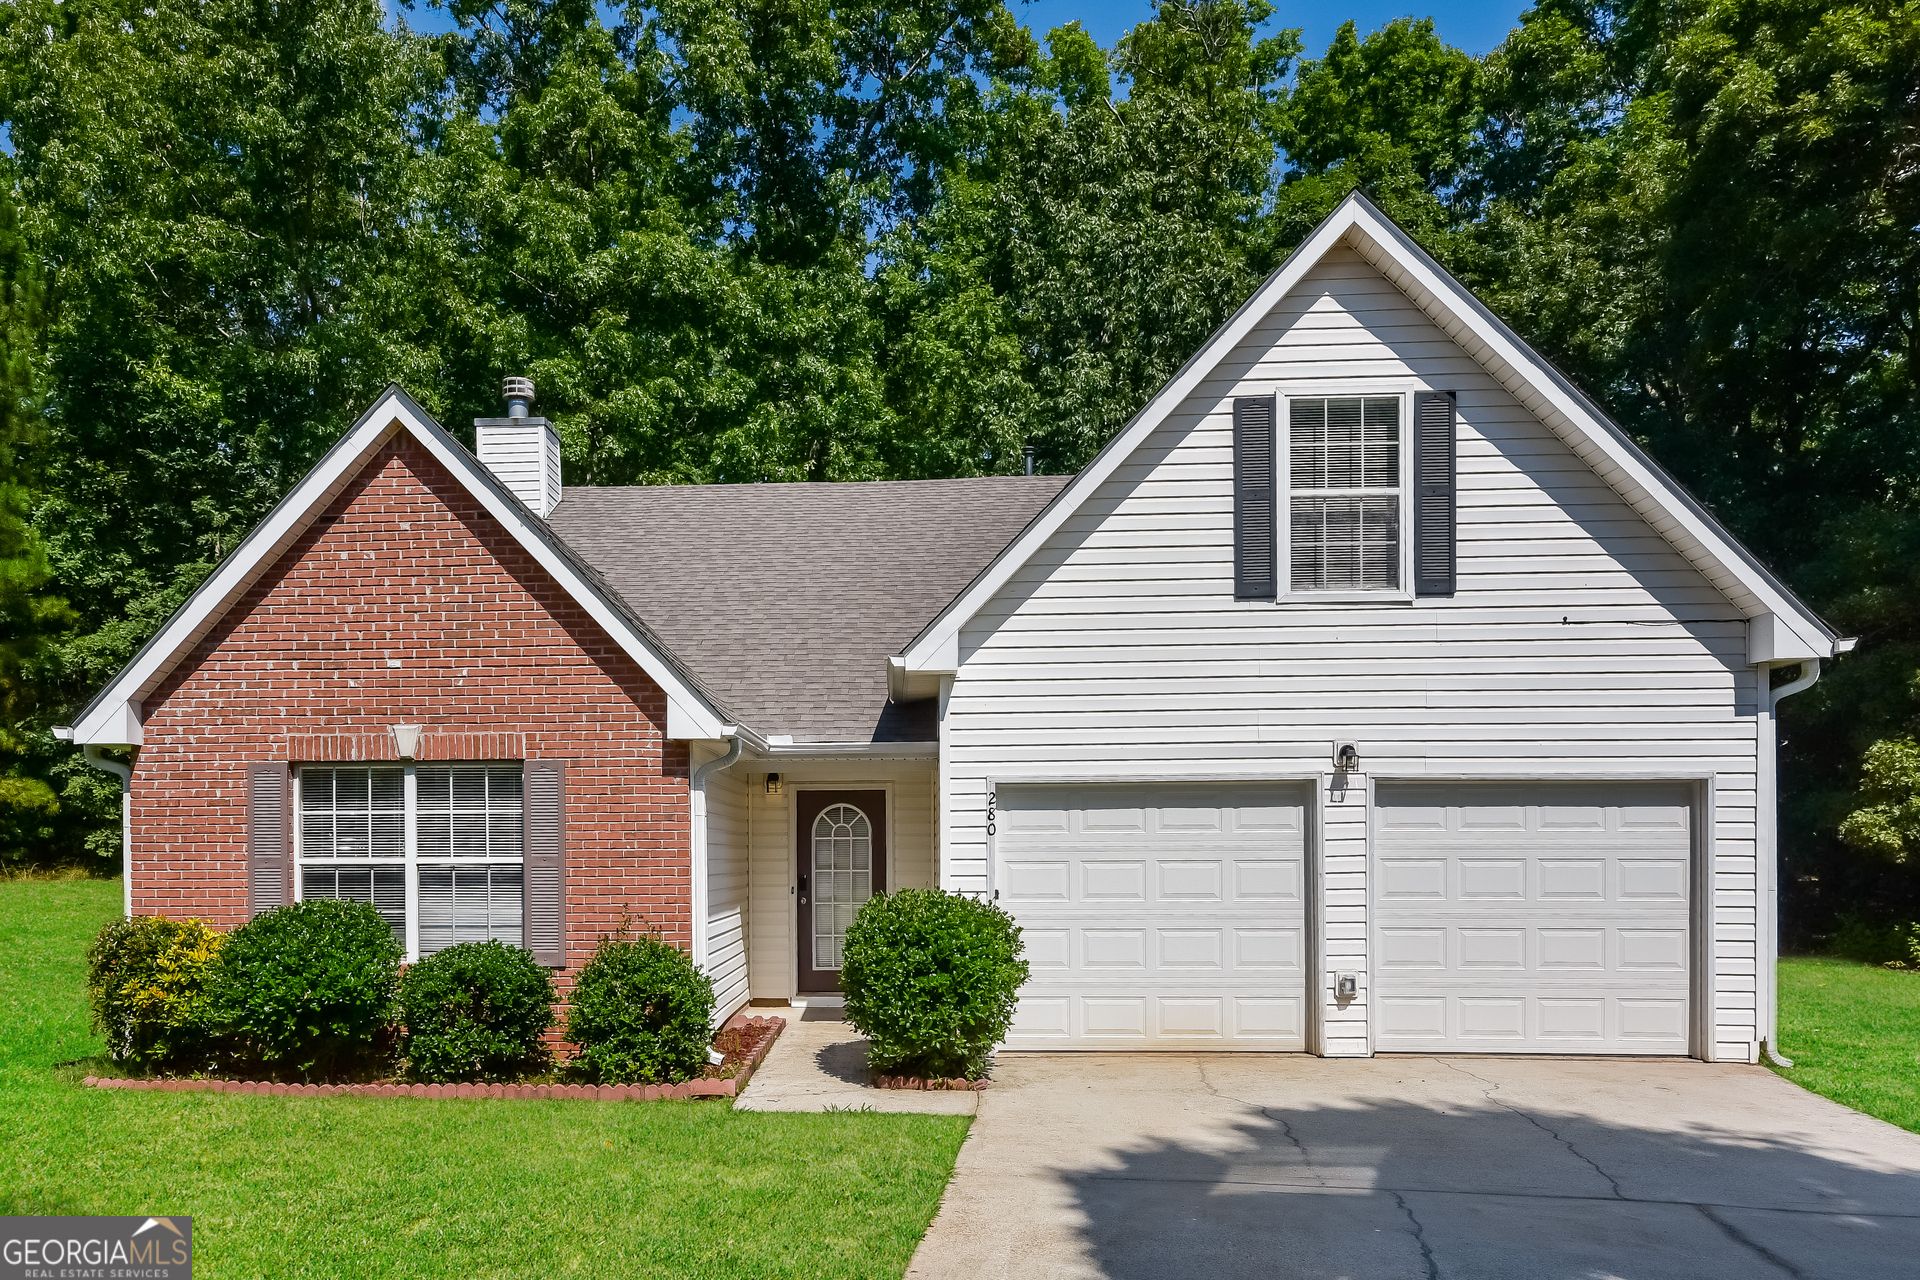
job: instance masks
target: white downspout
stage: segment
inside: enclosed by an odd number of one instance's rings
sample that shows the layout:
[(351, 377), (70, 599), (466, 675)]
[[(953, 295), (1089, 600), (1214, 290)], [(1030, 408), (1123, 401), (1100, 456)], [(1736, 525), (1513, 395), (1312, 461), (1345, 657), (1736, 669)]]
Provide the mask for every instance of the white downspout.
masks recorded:
[(131, 805), (130, 796), (131, 766), (104, 757), (101, 746), (89, 744), (83, 746), (83, 757), (87, 764), (97, 769), (117, 776), (121, 782), (121, 813), (123, 872), (123, 914), (130, 919), (133, 913), (133, 872), (131, 842)]
[(691, 912), (691, 957), (694, 965), (704, 971), (709, 961), (709, 931), (707, 813), (705, 788), (708, 777), (730, 767), (740, 759), (743, 749), (743, 739), (736, 733), (727, 736), (729, 747), (725, 754), (694, 768), (690, 774)]
[[(1765, 838), (1761, 867), (1766, 892), (1761, 911), (1761, 932), (1757, 981), (1759, 1053), (1762, 1059), (1789, 1068), (1794, 1064), (1777, 1052), (1778, 879), (1779, 875), (1777, 753), (1777, 714), (1779, 702), (1813, 686), (1821, 674), (1820, 658), (1802, 660), (1800, 677), (1774, 690), (1762, 686), (1766, 709), (1761, 742), (1760, 781), (1760, 828)], [(1768, 680), (1772, 668), (1761, 668), (1760, 680)]]

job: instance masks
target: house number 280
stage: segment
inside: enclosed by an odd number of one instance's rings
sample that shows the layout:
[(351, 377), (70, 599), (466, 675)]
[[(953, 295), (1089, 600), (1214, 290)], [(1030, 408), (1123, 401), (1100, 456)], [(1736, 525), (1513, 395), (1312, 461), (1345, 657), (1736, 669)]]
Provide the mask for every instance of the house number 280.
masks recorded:
[(987, 799), (986, 828), (986, 834), (992, 838), (996, 832), (997, 800), (996, 796), (990, 792)]

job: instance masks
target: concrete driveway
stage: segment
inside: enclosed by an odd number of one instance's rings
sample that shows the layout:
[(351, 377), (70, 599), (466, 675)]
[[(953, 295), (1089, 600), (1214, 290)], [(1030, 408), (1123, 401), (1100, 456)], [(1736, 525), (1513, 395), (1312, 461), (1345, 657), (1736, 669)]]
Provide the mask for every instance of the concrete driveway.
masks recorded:
[(920, 1280), (1038, 1277), (1330, 1277), (1488, 1280), (1810, 1277), (1862, 1280), (1920, 1277), (1920, 1137), (1831, 1104), (1761, 1069), (1686, 1061), (1451, 1058), (1326, 1059), (1245, 1055), (1005, 1055), (986, 1094), (941, 1209), (907, 1274)]

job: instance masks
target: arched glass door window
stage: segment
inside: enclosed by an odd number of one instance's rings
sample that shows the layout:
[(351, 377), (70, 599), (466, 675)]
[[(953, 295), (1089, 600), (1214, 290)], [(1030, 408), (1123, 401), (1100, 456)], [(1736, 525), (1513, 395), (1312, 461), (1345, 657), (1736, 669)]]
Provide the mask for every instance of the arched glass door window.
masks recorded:
[(851, 804), (836, 804), (822, 811), (813, 824), (812, 837), (813, 900), (812, 904), (813, 966), (820, 970), (840, 969), (844, 935), (861, 906), (872, 896), (872, 826), (865, 812)]

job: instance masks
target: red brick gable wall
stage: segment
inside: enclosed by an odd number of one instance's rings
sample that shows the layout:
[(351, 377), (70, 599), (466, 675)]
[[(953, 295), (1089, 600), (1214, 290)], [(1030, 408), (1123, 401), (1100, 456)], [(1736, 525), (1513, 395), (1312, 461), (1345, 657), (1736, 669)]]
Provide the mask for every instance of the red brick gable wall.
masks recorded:
[(566, 760), (568, 967), (576, 969), (599, 936), (617, 928), (624, 912), (643, 917), (684, 947), (690, 943), (687, 745), (666, 742), (664, 693), (430, 455), (405, 435), (383, 446), (348, 487), (143, 705), (145, 738), (132, 779), (135, 913), (200, 917), (229, 928), (247, 919), (246, 762), (394, 758), (387, 725), (422, 724), (421, 758), (560, 758)]

